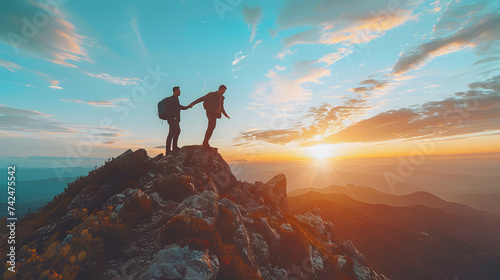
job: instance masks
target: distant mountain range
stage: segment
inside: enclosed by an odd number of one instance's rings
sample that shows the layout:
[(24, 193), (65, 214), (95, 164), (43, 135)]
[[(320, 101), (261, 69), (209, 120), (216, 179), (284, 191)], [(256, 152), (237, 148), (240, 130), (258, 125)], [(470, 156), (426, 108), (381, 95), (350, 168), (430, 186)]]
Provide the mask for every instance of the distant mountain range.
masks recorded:
[[(322, 188), (333, 185), (349, 185), (368, 186), (381, 192), (397, 195), (408, 195), (420, 191), (430, 193), (445, 200), (459, 203), (500, 215), (500, 207), (498, 201), (500, 197), (500, 177), (498, 173), (499, 163), (492, 160), (476, 162), (475, 160), (465, 160), (465, 162), (437, 162), (433, 161), (428, 164), (417, 166), (410, 176), (404, 177), (394, 185), (389, 184), (386, 174), (393, 174), (398, 175), (398, 162), (390, 161), (390, 164), (380, 159), (363, 161), (359, 160), (346, 161), (332, 161), (319, 163), (309, 162), (282, 163), (278, 162), (274, 165), (267, 163), (247, 163), (238, 165), (241, 172), (237, 174), (238, 179), (252, 182), (261, 179), (266, 179), (277, 173), (282, 173), (287, 176), (289, 183), (289, 191), (312, 188)], [(380, 162), (380, 166), (375, 164)]]
[[(35, 212), (44, 204), (52, 200), (55, 196), (63, 191), (67, 184), (75, 180), (78, 177), (62, 177), (60, 178), (53, 178), (30, 180), (20, 181), (16, 181), (16, 202), (15, 206), (16, 212), (16, 216), (19, 218), (25, 215), (31, 208), (31, 212)], [(7, 192), (5, 191), (0, 196), (0, 218), (7, 216)], [(0, 188), (7, 190), (7, 184), (2, 184)]]
[(337, 238), (351, 240), (356, 247), (365, 254), (372, 264), (393, 279), (500, 279), (500, 216), (482, 211), (460, 204), (445, 201), (431, 194), (422, 191), (400, 196), (384, 193), (368, 187), (350, 185), (345, 187), (337, 186), (310, 191), (302, 190), (289, 193), (289, 206), (292, 213), (298, 214), (319, 207), (323, 214), (323, 218), (330, 221), (336, 225), (335, 233)]

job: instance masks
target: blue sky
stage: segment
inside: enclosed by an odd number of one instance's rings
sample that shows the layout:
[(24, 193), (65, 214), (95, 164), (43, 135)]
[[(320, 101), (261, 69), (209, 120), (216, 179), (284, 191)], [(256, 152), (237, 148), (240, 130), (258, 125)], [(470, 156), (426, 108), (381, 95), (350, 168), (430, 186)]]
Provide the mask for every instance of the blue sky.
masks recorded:
[[(226, 110), (232, 119), (220, 119), (211, 143), (230, 159), (306, 156), (311, 146), (336, 146), (334, 156), (392, 155), (411, 152), (418, 141), (438, 140), (445, 143), (437, 153), (498, 152), (500, 106), (498, 52), (499, 1), (261, 1), (53, 1), (53, 6), (46, 6), (47, 1), (0, 1), (0, 144), (0, 156), (41, 156), (64, 157), (74, 154), (83, 157), (113, 157), (128, 149), (146, 148), (151, 157), (162, 152), (168, 125), (160, 122), (156, 114), (157, 101), (170, 94), (173, 86), (181, 86), (181, 104), (185, 105), (223, 84), (227, 85)], [(206, 119), (202, 106), (198, 105), (182, 114), (180, 145), (200, 144), (206, 127)], [(150, 72), (160, 72), (156, 80)]]

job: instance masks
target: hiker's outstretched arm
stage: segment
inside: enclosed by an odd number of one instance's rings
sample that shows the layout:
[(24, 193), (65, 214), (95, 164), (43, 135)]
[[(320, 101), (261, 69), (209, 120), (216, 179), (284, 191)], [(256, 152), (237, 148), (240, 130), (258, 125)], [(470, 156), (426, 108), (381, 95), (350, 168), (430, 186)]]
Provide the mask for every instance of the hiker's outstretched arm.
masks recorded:
[(186, 110), (190, 108), (190, 106), (187, 106), (179, 105), (181, 110)]
[(194, 106), (194, 105), (203, 101), (205, 101), (206, 97), (207, 99), (208, 94), (205, 95), (197, 99), (190, 104), (190, 107)]

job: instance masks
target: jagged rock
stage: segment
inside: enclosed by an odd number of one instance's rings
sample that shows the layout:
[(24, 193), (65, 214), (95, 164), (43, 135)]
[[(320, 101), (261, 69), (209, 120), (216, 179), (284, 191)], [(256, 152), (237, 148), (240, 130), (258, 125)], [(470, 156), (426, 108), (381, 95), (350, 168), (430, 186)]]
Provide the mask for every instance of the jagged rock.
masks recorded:
[(323, 258), (327, 259), (317, 250), (309, 244), (309, 252), (311, 267), (312, 271), (316, 278), (319, 278), (320, 272), (321, 271), (322, 271), (324, 267)]
[(109, 206), (113, 207), (113, 210), (110, 217), (114, 218), (118, 216), (126, 202), (130, 201), (135, 194), (140, 190), (136, 188), (136, 189), (127, 188), (120, 193), (114, 195), (110, 198), (108, 199), (104, 205), (105, 207)]
[(343, 249), (349, 257), (356, 261), (361, 262), (365, 259), (364, 258), (357, 249), (354, 245), (351, 240), (347, 240), (341, 243), (342, 250)]
[(279, 250), (279, 249), (281, 238), (277, 231), (271, 227), (265, 218), (260, 217), (256, 221), (263, 232), (263, 236), (271, 248), (271, 250)]
[(176, 153), (171, 155), (168, 160), (177, 166), (182, 167), (182, 170), (186, 172), (190, 170), (196, 170), (190, 174), (195, 176), (201, 173), (207, 174), (215, 184), (218, 193), (224, 192), (237, 183), (236, 177), (232, 173), (229, 166), (215, 149), (211, 149), (205, 150), (200, 147), (202, 146), (185, 146)]
[(281, 228), (289, 232), (292, 232), (293, 230), (293, 229), (289, 223), (284, 223), (280, 225)]
[(251, 243), (250, 235), (246, 227), (242, 218), (242, 215), (237, 205), (233, 202), (226, 198), (224, 198), (218, 202), (230, 210), (234, 216), (234, 221), (233, 221), (236, 225), (236, 229), (234, 239), (235, 246), (239, 249), (243, 256), (245, 260), (255, 268), (257, 268), (257, 261), (255, 257)]
[(263, 237), (258, 233), (252, 233), (251, 236), (251, 240), (252, 248), (257, 259), (259, 264), (266, 264), (269, 260), (270, 253), (269, 248)]
[(90, 211), (100, 206), (113, 194), (113, 190), (111, 184), (106, 184), (99, 188), (96, 194), (88, 193), (81, 193), (75, 197), (67, 207), (67, 211), (78, 208), (86, 208)]
[(128, 150), (121, 154), (115, 158), (113, 159), (116, 160), (121, 160), (126, 157), (133, 153), (134, 152), (130, 149), (128, 149)]
[(215, 255), (210, 256), (206, 253), (198, 250), (191, 250), (188, 245), (183, 248), (176, 244), (167, 246), (158, 252), (147, 269), (137, 280), (164, 279), (185, 279), (198, 280), (205, 279), (209, 280), (216, 278), (219, 268), (219, 261)]
[[(295, 279), (299, 279), (301, 278), (293, 277), (288, 278), (288, 274), (286, 270), (275, 267), (267, 269), (269, 268), (266, 267), (261, 267), (260, 269), (262, 272), (262, 277), (267, 280), (278, 280)], [(303, 278), (306, 279), (308, 278)]]
[(183, 213), (187, 217), (193, 214), (199, 215), (198, 212), (201, 214), (202, 218), (212, 225), (214, 224), (218, 211), (217, 203), (218, 197), (217, 193), (207, 190), (198, 195), (193, 195), (188, 197), (181, 202), (175, 210), (174, 213), (176, 215)]
[(164, 154), (163, 156), (163, 153), (161, 153), (159, 154), (152, 159), (156, 161), (158, 160), (162, 158), (163, 158)]
[[(295, 216), (300, 222), (289, 216), (286, 177), (281, 173), (265, 183), (259, 181), (252, 183), (237, 181), (229, 166), (215, 149), (203, 149), (199, 146), (187, 146), (172, 154), (150, 158), (144, 149), (129, 150), (117, 157), (109, 170), (110, 178), (101, 175), (89, 179), (90, 184), (71, 197), (65, 197), (66, 201), (71, 201), (68, 206), (58, 210), (58, 219), (39, 228), (35, 235), (36, 244), (43, 244), (51, 234), (57, 231), (63, 234), (75, 227), (80, 221), (74, 218), (69, 211), (76, 208), (104, 209), (108, 206), (114, 206), (109, 218), (119, 217), (127, 223), (128, 246), (119, 248), (120, 257), (115, 257), (106, 264), (105, 279), (214, 279), (223, 272), (219, 271), (219, 258), (214, 253), (221, 253), (212, 247), (215, 243), (226, 251), (238, 254), (238, 261), (232, 269), (239, 269), (244, 266), (246, 273), (254, 273), (266, 279), (280, 280), (289, 279), (332, 279), (338, 271), (353, 279), (387, 279), (365, 263), (363, 256), (349, 241), (340, 242), (334, 239), (334, 224), (322, 220), (320, 209), (314, 209), (304, 214)], [(163, 225), (177, 225), (171, 222), (176, 217), (182, 217), (179, 228), (182, 230), (190, 218), (203, 218), (208, 224), (204, 230), (218, 232), (220, 239), (214, 243), (206, 242), (211, 238), (197, 235), (183, 237), (186, 232), (172, 239), (162, 239)], [(300, 252), (299, 259), (295, 258), (295, 264), (286, 263), (291, 252)], [(74, 242), (71, 235), (63, 236), (61, 246)], [(301, 244), (289, 251), (285, 247)], [(327, 251), (331, 252), (330, 259), (325, 255)], [(227, 254), (222, 260), (229, 262)], [(172, 233), (178, 228), (172, 227)]]
[(277, 211), (288, 212), (287, 184), (285, 174), (279, 174), (274, 177), (269, 181), (265, 184), (269, 189), (272, 194), (272, 198), (271, 205), (275, 207), (273, 210)]
[(306, 222), (316, 229), (317, 229), (320, 235), (325, 237), (327, 241), (331, 240), (334, 230), (334, 224), (328, 221), (324, 221), (321, 217), (321, 210), (316, 207), (314, 208), (308, 212), (302, 215), (295, 215), (298, 219)]

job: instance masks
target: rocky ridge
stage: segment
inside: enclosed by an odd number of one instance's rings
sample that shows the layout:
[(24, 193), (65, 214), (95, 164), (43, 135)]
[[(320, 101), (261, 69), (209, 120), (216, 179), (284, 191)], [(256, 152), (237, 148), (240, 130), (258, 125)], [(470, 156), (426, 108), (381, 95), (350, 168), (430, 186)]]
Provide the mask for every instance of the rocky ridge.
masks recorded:
[[(288, 212), (286, 177), (281, 173), (265, 183), (260, 181), (253, 183), (238, 181), (229, 166), (215, 149), (204, 150), (199, 146), (185, 146), (174, 154), (149, 157), (144, 149), (129, 150), (105, 164), (115, 166), (115, 171), (100, 175), (99, 179), (90, 180), (97, 172), (81, 179), (83, 187), (68, 200), (63, 211), (57, 211), (59, 216), (53, 223), (40, 227), (32, 238), (36, 244), (42, 244), (56, 232), (63, 233), (82, 225), (82, 220), (75, 217), (75, 210), (87, 209), (87, 214), (110, 209), (106, 219), (118, 219), (126, 224), (124, 231), (126, 242), (120, 246), (110, 246), (104, 241), (104, 249), (113, 251), (104, 257), (102, 274), (111, 279), (229, 279), (232, 272), (242, 279), (388, 279), (368, 264), (363, 255), (348, 241), (335, 240), (335, 224), (321, 219), (321, 210), (315, 209), (301, 215), (292, 216)], [(69, 244), (74, 236), (67, 233), (59, 247)], [(67, 197), (72, 193), (70, 186), (66, 192)]]

